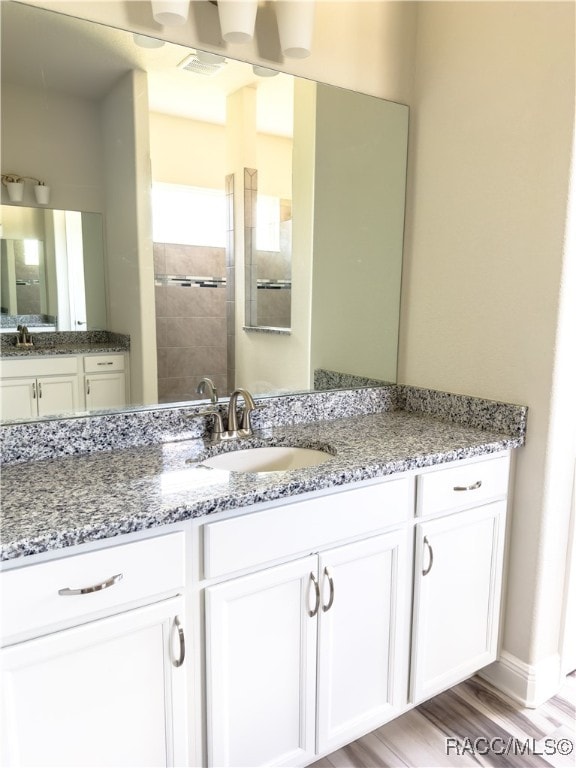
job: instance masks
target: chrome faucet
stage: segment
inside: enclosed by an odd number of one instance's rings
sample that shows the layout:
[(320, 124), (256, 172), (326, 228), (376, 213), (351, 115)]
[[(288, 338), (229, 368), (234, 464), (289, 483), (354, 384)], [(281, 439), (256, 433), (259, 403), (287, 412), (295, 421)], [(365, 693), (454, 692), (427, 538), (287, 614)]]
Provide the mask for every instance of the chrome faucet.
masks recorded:
[[(253, 434), (251, 419), (252, 412), (260, 407), (255, 402), (251, 394), (245, 389), (239, 388), (234, 391), (229, 399), (227, 417), (227, 429), (224, 429), (223, 418), (222, 414), (218, 407), (218, 397), (216, 389), (212, 381), (208, 378), (203, 378), (200, 382), (197, 389), (197, 394), (204, 394), (206, 389), (210, 393), (211, 405), (204, 410), (189, 416), (189, 418), (195, 418), (199, 416), (209, 416), (214, 417), (214, 425), (211, 437), (213, 443), (229, 440), (245, 438)], [(243, 398), (244, 404), (239, 423), (237, 410), (239, 397)]]
[(218, 403), (218, 395), (216, 387), (211, 379), (207, 377), (202, 378), (197, 387), (196, 394), (203, 395), (207, 389), (211, 402), (214, 405)]
[[(239, 388), (234, 391), (230, 397), (228, 408), (228, 435), (230, 438), (235, 437), (247, 437), (252, 435), (253, 431), (251, 423), (251, 413), (258, 408), (251, 394), (243, 388)], [(244, 401), (244, 408), (242, 412), (240, 426), (238, 424), (237, 405), (238, 397), (242, 397)]]
[(222, 440), (225, 433), (222, 414), (218, 408), (218, 395), (217, 390), (212, 380), (207, 377), (203, 377), (199, 383), (196, 390), (197, 394), (203, 395), (207, 389), (211, 402), (211, 406), (205, 410), (199, 412), (196, 416), (210, 416), (214, 417), (214, 426), (212, 434), (212, 441), (215, 442)]

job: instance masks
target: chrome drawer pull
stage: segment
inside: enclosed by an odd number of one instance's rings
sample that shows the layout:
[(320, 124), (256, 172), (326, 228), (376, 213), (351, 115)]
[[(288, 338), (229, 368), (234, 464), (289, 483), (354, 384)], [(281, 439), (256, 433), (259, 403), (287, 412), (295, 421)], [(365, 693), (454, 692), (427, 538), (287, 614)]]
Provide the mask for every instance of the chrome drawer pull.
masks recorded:
[(428, 567), (422, 570), (422, 575), (425, 576), (431, 571), (433, 564), (434, 559), (432, 546), (430, 544), (426, 535), (423, 540), (424, 546), (428, 548), (429, 554), (429, 562)]
[(467, 486), (457, 486), (453, 487), (454, 492), (455, 491), (468, 491), (475, 490), (480, 488), (482, 484), (482, 480), (478, 480), (478, 481), (471, 485)]
[(314, 617), (318, 612), (320, 605), (321, 601), (319, 583), (312, 571), (310, 574), (310, 583), (314, 585), (315, 595), (315, 605), (312, 610), (308, 609), (308, 613), (309, 617)]
[(183, 664), (185, 657), (185, 642), (184, 631), (179, 620), (178, 616), (175, 616), (173, 622), (173, 628), (177, 629), (179, 644), (179, 657), (176, 659), (172, 659), (172, 663), (174, 667), (178, 668)]
[(81, 595), (100, 591), (108, 588), (118, 583), (123, 578), (123, 574), (121, 573), (111, 577), (104, 582), (87, 587), (75, 589), (65, 588), (58, 590), (58, 594), (64, 596)]
[(334, 595), (335, 593), (333, 577), (329, 568), (326, 566), (324, 569), (324, 576), (328, 579), (329, 585), (330, 590), (328, 603), (325, 606), (323, 603), (322, 608), (323, 612), (327, 612), (332, 607), (334, 600)]

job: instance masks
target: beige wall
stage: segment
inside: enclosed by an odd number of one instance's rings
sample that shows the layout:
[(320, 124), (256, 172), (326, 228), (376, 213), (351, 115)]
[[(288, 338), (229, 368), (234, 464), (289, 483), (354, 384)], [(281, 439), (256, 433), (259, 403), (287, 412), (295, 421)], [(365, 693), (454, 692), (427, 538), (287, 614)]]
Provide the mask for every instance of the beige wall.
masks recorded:
[(571, 416), (564, 412), (564, 432), (549, 433), (554, 405), (558, 311), (574, 111), (574, 5), (566, 3), (507, 3), (425, 2), (418, 9), (414, 105), (411, 117), (411, 162), (403, 304), (400, 380), (411, 384), (527, 404), (530, 408), (527, 444), (518, 454), (511, 537), (504, 649), (525, 664), (550, 668), (558, 651), (570, 477), (564, 466), (550, 464), (553, 451), (566, 456), (567, 436), (576, 427)]
[[(50, 207), (56, 209), (101, 212), (103, 204), (102, 150), (98, 106), (95, 102), (62, 94), (50, 89), (39, 90), (11, 84), (2, 84), (2, 173), (13, 172), (41, 179), (51, 187)], [(23, 205), (36, 205), (31, 183), (26, 183)], [(10, 202), (2, 185), (2, 203)]]
[(102, 129), (104, 140), (107, 250), (109, 327), (118, 332), (130, 334), (131, 402), (138, 404), (158, 403), (153, 253), (151, 240), (150, 173), (147, 86), (145, 72), (128, 72), (109, 93), (102, 104)]

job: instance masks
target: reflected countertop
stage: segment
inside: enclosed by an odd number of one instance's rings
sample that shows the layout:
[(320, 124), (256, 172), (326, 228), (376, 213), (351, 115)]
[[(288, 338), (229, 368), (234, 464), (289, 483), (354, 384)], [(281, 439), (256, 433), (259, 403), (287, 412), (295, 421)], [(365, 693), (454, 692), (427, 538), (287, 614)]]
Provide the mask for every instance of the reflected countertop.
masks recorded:
[(128, 352), (130, 348), (130, 339), (128, 335), (105, 331), (52, 332), (38, 333), (31, 332), (33, 343), (33, 347), (16, 347), (16, 333), (0, 333), (0, 360), (5, 359), (87, 354), (121, 352)]
[(320, 466), (282, 472), (251, 474), (199, 468), (195, 465), (213, 451), (202, 439), (190, 439), (154, 445), (30, 462), (6, 467), (2, 473), (1, 488), (3, 504), (0, 560), (10, 560), (221, 512), (250, 507), (263, 502), (288, 501), (307, 493), (317, 491), (331, 492), (349, 484), (515, 448), (523, 444), (524, 437), (457, 424), (426, 414), (397, 410), (265, 430), (238, 446), (293, 445), (326, 449), (335, 455)]
[(31, 347), (19, 348), (14, 345), (10, 346), (2, 346), (0, 354), (0, 359), (13, 359), (55, 356), (115, 353), (123, 353), (129, 351), (125, 346), (121, 345), (102, 342), (101, 343), (75, 342), (73, 343), (60, 344), (49, 347), (35, 345)]

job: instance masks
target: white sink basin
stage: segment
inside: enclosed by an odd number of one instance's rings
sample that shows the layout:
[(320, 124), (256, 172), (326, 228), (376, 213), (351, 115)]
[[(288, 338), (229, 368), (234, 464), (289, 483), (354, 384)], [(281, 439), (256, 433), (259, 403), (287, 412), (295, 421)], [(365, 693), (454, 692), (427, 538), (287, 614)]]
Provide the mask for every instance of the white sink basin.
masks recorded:
[(251, 473), (281, 471), (300, 469), (319, 465), (332, 458), (331, 454), (321, 450), (297, 447), (270, 447), (252, 448), (223, 453), (201, 461), (201, 466), (230, 471)]

